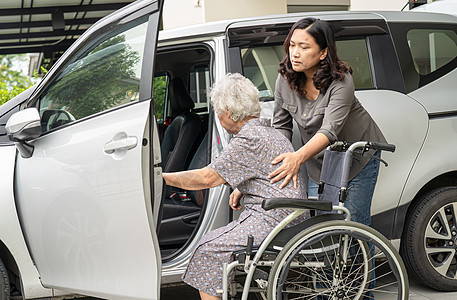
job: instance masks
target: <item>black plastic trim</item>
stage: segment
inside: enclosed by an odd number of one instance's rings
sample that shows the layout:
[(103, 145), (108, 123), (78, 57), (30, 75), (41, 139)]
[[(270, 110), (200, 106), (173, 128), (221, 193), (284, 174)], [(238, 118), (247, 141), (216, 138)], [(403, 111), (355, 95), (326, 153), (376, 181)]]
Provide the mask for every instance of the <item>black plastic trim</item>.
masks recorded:
[(230, 48), (226, 48), (227, 71), (231, 73), (237, 73), (244, 74), (243, 70), (240, 47), (228, 47)]
[(377, 89), (384, 89), (396, 91), (403, 93), (405, 93), (405, 86), (400, 66), (394, 46), (391, 37), (387, 35), (372, 35), (367, 37), (367, 45), (371, 62), (374, 84)]
[[(228, 46), (234, 47), (275, 44), (282, 44), (288, 34), (290, 29), (294, 22), (288, 23), (270, 24), (233, 28), (229, 28), (227, 32)], [(363, 19), (365, 20), (329, 20), (327, 21), (333, 29), (336, 39), (340, 39), (346, 36), (362, 36), (384, 34), (388, 34), (388, 28), (386, 22), (383, 20)]]
[(160, 19), (160, 13), (156, 13), (151, 14), (149, 18), (143, 54), (143, 60), (141, 72), (141, 79), (139, 89), (139, 101), (149, 100), (152, 99), (153, 77), (154, 65), (155, 59), (155, 55), (157, 50), (158, 32), (159, 25)]
[(445, 112), (429, 113), (429, 119), (435, 119), (448, 118), (457, 117), (457, 111), (447, 111)]
[(393, 227), (397, 208), (394, 208), (372, 216), (371, 219), (371, 226), (382, 234), (388, 239), (391, 239), (393, 235), (392, 233), (393, 231)]
[(409, 206), (412, 203), (408, 203), (403, 205), (383, 212), (372, 216), (371, 219), (371, 226), (385, 236), (388, 240), (395, 239), (400, 239), (402, 235), (404, 226), (405, 226), (406, 217)]

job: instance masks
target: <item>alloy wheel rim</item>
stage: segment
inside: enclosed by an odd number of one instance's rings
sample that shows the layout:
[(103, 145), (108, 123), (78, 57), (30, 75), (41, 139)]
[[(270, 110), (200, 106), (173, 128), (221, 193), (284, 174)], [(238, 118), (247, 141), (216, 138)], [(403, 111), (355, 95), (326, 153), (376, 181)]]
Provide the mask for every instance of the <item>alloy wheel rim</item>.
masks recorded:
[(457, 278), (457, 201), (443, 206), (435, 212), (426, 224), (424, 239), (424, 245), (425, 253), (429, 262), (438, 273), (446, 278), (456, 280)]

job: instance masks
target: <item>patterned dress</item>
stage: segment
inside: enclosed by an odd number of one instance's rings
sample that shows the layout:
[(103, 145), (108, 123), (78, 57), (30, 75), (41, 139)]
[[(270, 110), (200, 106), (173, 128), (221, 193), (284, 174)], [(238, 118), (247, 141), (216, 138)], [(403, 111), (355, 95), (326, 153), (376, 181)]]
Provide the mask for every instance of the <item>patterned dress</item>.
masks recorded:
[(282, 189), (278, 188), (283, 181), (271, 184), (268, 175), (278, 167), (271, 164), (274, 158), (280, 154), (294, 151), (291, 143), (285, 136), (271, 126), (270, 119), (255, 119), (247, 121), (238, 134), (234, 136), (219, 158), (210, 165), (233, 189), (238, 188), (243, 195), (245, 207), (238, 220), (234, 221), (223, 227), (212, 231), (203, 236), (193, 253), (186, 271), (183, 275), (183, 281), (201, 291), (214, 296), (220, 296), (215, 291), (222, 288), (222, 262), (232, 262), (232, 252), (246, 247), (248, 234), (254, 236), (254, 245), (259, 245), (272, 229), (292, 211), (283, 209), (265, 211), (261, 207), (262, 200), (266, 198), (282, 197), (293, 198), (305, 198), (305, 188), (301, 180), (302, 176), (298, 176), (298, 189), (294, 189), (292, 181)]

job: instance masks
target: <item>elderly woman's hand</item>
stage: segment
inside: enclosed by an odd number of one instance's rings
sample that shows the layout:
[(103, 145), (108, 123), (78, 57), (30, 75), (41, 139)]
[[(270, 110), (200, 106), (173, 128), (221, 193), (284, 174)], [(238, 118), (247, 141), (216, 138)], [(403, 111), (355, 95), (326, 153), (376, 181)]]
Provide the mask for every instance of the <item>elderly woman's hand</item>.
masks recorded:
[(302, 159), (299, 153), (295, 152), (290, 153), (284, 153), (276, 157), (271, 163), (275, 165), (282, 162), (281, 166), (279, 166), (276, 170), (269, 174), (268, 178), (270, 178), (272, 183), (274, 183), (284, 178), (285, 178), (283, 182), (280, 186), (281, 189), (286, 186), (292, 178), (294, 184), (294, 188), (297, 188), (298, 184), (297, 182), (298, 174), (300, 167), (302, 163)]
[(241, 210), (242, 208), (240, 202), (243, 195), (238, 189), (236, 189), (231, 193), (229, 201), (229, 206), (234, 210)]

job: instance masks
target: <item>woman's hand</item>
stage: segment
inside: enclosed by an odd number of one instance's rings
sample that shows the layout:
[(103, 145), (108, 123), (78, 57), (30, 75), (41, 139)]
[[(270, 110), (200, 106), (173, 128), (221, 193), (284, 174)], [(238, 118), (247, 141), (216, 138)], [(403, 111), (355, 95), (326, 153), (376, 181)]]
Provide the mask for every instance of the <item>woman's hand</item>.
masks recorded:
[(229, 206), (234, 210), (241, 210), (242, 208), (240, 202), (243, 195), (238, 189), (236, 189), (231, 193), (229, 201)]
[(282, 161), (282, 164), (276, 170), (269, 174), (268, 178), (271, 179), (270, 183), (274, 183), (284, 178), (285, 178), (283, 182), (280, 186), (281, 189), (286, 186), (292, 178), (294, 184), (294, 188), (297, 189), (298, 185), (298, 173), (301, 165), (306, 161), (324, 149), (329, 143), (329, 139), (322, 133), (318, 132), (303, 146), (295, 152), (285, 153), (278, 156), (272, 161), (272, 164), (277, 164)]
[(286, 186), (292, 178), (294, 185), (295, 190), (298, 185), (297, 181), (298, 175), (299, 170), (302, 163), (302, 159), (299, 153), (295, 152), (291, 152), (289, 153), (284, 153), (276, 157), (271, 163), (275, 165), (282, 162), (281, 166), (279, 166), (276, 170), (269, 174), (268, 178), (270, 178), (272, 183), (274, 183), (284, 178), (285, 178), (283, 182), (280, 186), (281, 189)]

